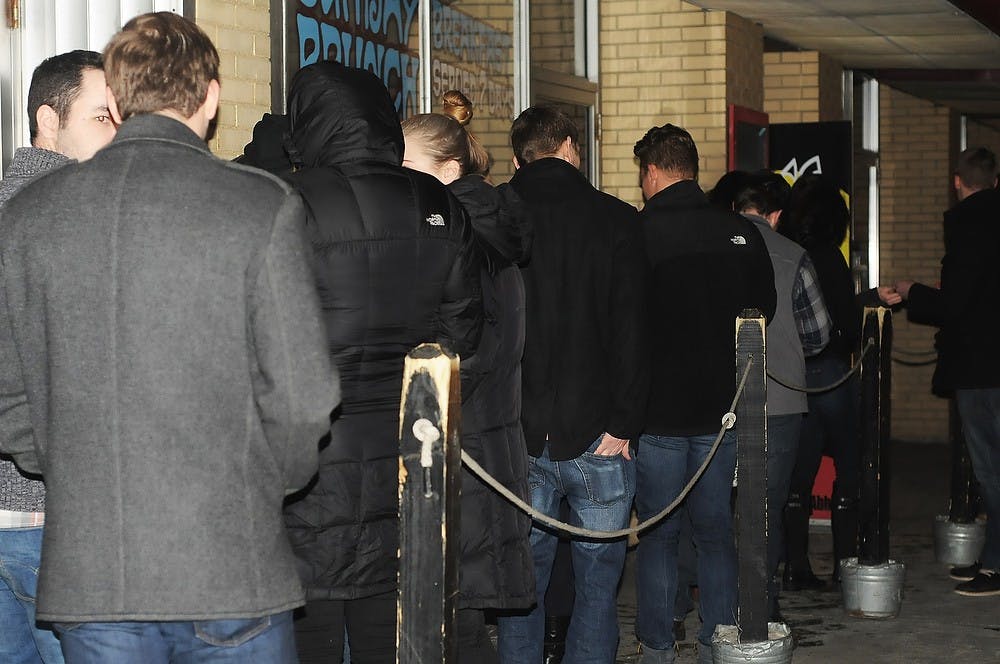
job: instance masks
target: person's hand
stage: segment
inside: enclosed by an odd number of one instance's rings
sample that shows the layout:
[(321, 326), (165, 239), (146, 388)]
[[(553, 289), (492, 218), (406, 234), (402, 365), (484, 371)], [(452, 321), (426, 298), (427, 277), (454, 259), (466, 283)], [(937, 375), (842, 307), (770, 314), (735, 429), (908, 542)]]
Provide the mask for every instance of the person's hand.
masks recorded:
[(897, 293), (904, 299), (908, 299), (910, 289), (915, 282), (908, 280), (901, 280), (896, 282), (894, 287)]
[(614, 456), (620, 454), (628, 460), (632, 460), (629, 449), (629, 439), (620, 439), (615, 437), (609, 433), (605, 433), (599, 445), (594, 452), (598, 456)]
[(884, 304), (891, 307), (901, 303), (903, 298), (896, 289), (895, 286), (880, 286), (876, 289), (879, 298)]

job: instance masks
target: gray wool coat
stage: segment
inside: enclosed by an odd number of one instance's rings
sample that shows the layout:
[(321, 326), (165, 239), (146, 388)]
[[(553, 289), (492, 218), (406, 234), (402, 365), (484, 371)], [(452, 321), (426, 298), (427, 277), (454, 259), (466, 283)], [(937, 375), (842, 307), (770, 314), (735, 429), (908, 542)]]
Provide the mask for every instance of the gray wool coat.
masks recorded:
[(0, 211), (0, 314), (10, 317), (13, 344), (0, 342), (1, 366), (21, 368), (24, 395), (0, 392), (0, 428), (20, 427), (19, 435), (0, 435), (4, 448), (25, 470), (43, 473), (48, 501), (38, 593), (38, 619), (61, 622), (201, 620), (258, 617), (302, 605), (303, 595), (280, 514), (283, 496), (307, 484), (317, 467), (317, 442), (329, 428), (329, 414), (339, 401), (338, 379), (328, 360), (324, 332), (302, 232), (304, 214), (301, 199), (277, 178), (212, 157), (203, 141), (181, 123), (160, 115), (141, 115), (125, 122), (113, 142), (88, 162), (60, 167), (30, 183)]

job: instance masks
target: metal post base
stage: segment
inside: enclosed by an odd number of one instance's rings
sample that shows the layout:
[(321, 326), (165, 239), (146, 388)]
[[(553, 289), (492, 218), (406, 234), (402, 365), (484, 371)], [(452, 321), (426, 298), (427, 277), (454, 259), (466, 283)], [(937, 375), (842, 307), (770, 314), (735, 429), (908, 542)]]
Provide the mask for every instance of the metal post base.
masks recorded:
[(985, 542), (986, 525), (984, 521), (977, 520), (971, 523), (959, 523), (950, 521), (947, 515), (937, 515), (934, 522), (934, 544), (935, 558), (938, 562), (949, 565), (961, 567), (971, 565), (978, 560)]
[(880, 565), (860, 565), (857, 558), (850, 558), (841, 561), (841, 589), (845, 613), (855, 617), (882, 619), (896, 618), (901, 607), (903, 582), (905, 577), (905, 567), (903, 563), (891, 560)]
[(739, 643), (739, 629), (735, 626), (718, 625), (712, 637), (713, 659), (714, 664), (784, 664), (791, 662), (795, 644), (789, 627), (784, 623), (768, 622), (768, 641), (748, 642)]

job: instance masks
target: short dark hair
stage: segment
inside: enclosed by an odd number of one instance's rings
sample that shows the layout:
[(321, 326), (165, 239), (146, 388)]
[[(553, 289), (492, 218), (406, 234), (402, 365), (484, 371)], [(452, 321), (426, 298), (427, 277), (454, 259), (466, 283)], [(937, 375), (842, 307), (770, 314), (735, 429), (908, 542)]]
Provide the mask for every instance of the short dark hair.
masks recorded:
[(633, 152), (638, 159), (641, 170), (645, 171), (650, 164), (654, 164), (660, 169), (688, 179), (696, 180), (698, 176), (699, 160), (697, 147), (689, 132), (682, 128), (668, 123), (660, 127), (653, 127), (635, 144)]
[(844, 199), (836, 185), (822, 175), (807, 174), (800, 177), (792, 187), (778, 226), (777, 230), (810, 251), (820, 248), (839, 247), (844, 240), (850, 223), (850, 212)]
[(38, 132), (37, 117), (37, 110), (44, 105), (50, 106), (57, 114), (61, 124), (68, 116), (70, 108), (78, 96), (82, 86), (83, 72), (90, 69), (99, 70), (103, 69), (103, 61), (100, 53), (87, 50), (74, 50), (69, 52), (49, 57), (36, 67), (33, 73), (29, 87), (27, 108), (30, 139), (33, 144)]
[(758, 213), (765, 216), (784, 209), (791, 188), (782, 175), (766, 170), (762, 170), (749, 175), (736, 195), (733, 204), (735, 210), (742, 213), (754, 210)]
[(742, 190), (747, 179), (751, 177), (750, 173), (740, 170), (734, 170), (723, 174), (712, 189), (706, 193), (709, 203), (719, 208), (731, 211), (734, 210), (734, 202), (737, 194)]
[(513, 122), (510, 135), (511, 144), (514, 155), (520, 165), (524, 165), (543, 157), (553, 155), (568, 137), (574, 145), (579, 145), (579, 130), (575, 122), (563, 111), (553, 106), (539, 105), (526, 108)]
[(956, 166), (956, 173), (965, 187), (976, 190), (991, 189), (995, 186), (997, 175), (997, 162), (995, 154), (990, 150), (984, 147), (967, 148), (959, 154)]

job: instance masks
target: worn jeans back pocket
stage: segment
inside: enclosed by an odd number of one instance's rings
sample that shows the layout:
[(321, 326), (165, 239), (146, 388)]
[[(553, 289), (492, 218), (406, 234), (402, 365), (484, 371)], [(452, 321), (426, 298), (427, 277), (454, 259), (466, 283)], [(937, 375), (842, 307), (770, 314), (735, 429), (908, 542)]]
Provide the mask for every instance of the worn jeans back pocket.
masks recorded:
[(210, 645), (221, 647), (237, 647), (247, 642), (266, 631), (271, 625), (271, 616), (264, 616), (259, 618), (243, 619), (197, 621), (193, 623), (196, 638)]

